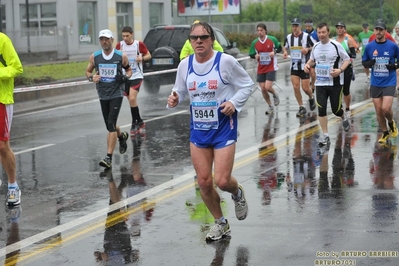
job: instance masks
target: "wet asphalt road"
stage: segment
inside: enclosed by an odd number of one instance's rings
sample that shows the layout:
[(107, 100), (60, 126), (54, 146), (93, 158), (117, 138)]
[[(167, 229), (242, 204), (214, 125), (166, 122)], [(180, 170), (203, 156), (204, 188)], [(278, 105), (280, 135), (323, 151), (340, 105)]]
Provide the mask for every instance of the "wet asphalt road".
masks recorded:
[[(310, 112), (303, 120), (295, 117), (298, 107), (289, 82), (288, 64), (280, 64), (277, 84), (283, 89), (280, 93), (281, 102), (273, 116), (264, 116), (266, 107), (259, 91), (254, 92), (239, 117), (239, 130), (234, 175), (244, 187), (249, 205), (249, 215), (245, 221), (239, 221), (235, 218), (233, 202), (227, 193), (222, 193), (223, 207), (232, 229), (231, 238), (209, 244), (204, 241), (206, 233), (213, 221), (202, 202), (194, 181), (194, 174), (189, 155), (188, 127), (189, 117), (187, 100), (172, 112), (164, 109), (171, 86), (164, 86), (158, 95), (150, 95), (143, 91), (139, 96), (140, 111), (147, 124), (147, 134), (130, 140), (126, 154), (120, 155), (116, 146), (112, 171), (105, 171), (97, 164), (105, 155), (106, 134), (98, 100), (31, 113), (16, 115), (13, 119), (11, 144), (16, 154), (18, 181), (22, 191), (21, 209), (0, 208), (0, 261), (8, 265), (123, 265), (125, 260), (130, 265), (384, 265), (399, 265), (399, 245), (398, 182), (396, 178), (398, 165), (397, 140), (393, 139), (388, 145), (382, 146), (377, 143), (379, 133), (373, 107), (368, 97), (367, 82), (358, 64), (356, 81), (352, 83), (353, 118), (350, 132), (344, 134), (340, 120), (331, 116), (329, 122), (331, 145), (329, 150), (320, 150), (316, 144), (320, 133), (316, 113)], [(123, 130), (128, 131), (130, 119), (128, 104), (125, 99), (119, 121)], [(0, 197), (5, 197), (7, 179), (4, 172), (1, 177)], [(398, 102), (394, 101), (395, 118), (399, 119)]]

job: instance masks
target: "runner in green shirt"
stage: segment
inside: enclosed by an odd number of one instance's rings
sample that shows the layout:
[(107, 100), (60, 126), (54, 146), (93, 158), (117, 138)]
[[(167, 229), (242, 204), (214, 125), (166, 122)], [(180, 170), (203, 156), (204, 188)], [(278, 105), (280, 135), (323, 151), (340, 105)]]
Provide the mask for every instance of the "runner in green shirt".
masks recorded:
[[(358, 34), (358, 39), (359, 47), (362, 46), (362, 48), (361, 55), (363, 56), (365, 49), (365, 48), (369, 41), (370, 36), (373, 34), (373, 31), (369, 30), (369, 27), (367, 23), (363, 23), (362, 28), (363, 26), (363, 31)], [(367, 81), (366, 82), (368, 83), (370, 79), (370, 72), (368, 68), (364, 68), (367, 77)]]

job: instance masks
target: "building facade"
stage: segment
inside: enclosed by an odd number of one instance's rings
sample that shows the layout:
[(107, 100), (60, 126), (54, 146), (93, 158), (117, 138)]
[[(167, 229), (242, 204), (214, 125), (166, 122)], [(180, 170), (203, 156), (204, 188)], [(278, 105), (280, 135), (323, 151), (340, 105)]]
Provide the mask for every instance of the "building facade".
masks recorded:
[(5, 32), (12, 40), (19, 55), (34, 53), (56, 54), (57, 59), (67, 58), (71, 59), (86, 56), (99, 49), (98, 32), (102, 29), (109, 28), (114, 34), (115, 42), (122, 39), (120, 31), (126, 25), (132, 26), (136, 39), (142, 40), (149, 28), (157, 24), (170, 24), (172, 19), (171, 0), (0, 0), (1, 12), (1, 31)]

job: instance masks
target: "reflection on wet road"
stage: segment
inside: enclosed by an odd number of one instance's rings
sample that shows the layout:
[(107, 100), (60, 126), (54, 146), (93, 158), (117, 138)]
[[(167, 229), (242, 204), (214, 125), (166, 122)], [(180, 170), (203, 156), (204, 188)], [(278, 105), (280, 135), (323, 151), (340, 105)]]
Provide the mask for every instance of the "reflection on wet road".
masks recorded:
[[(245, 189), (250, 210), (246, 221), (238, 221), (234, 215), (234, 206), (228, 194), (221, 193), (223, 209), (232, 229), (232, 237), (208, 244), (203, 240), (213, 220), (203, 203), (195, 184), (195, 174), (191, 166), (188, 130), (189, 117), (187, 100), (174, 111), (165, 110), (166, 100), (171, 88), (163, 87), (158, 95), (141, 93), (139, 97), (140, 110), (147, 124), (146, 136), (138, 136), (128, 141), (128, 150), (124, 155), (114, 154), (113, 169), (105, 171), (98, 164), (105, 148), (105, 132), (98, 101), (16, 116), (13, 123), (11, 144), (16, 153), (18, 178), (22, 193), (21, 209), (0, 208), (0, 260), (6, 265), (259, 265), (329, 265), (321, 263), (340, 263), (344, 265), (399, 265), (397, 233), (398, 223), (397, 139), (393, 139), (385, 146), (378, 144), (379, 133), (373, 107), (368, 97), (365, 75), (359, 74), (352, 86), (353, 111), (350, 132), (344, 132), (339, 119), (329, 115), (330, 147), (321, 148), (317, 145), (320, 132), (316, 113), (310, 112), (302, 119), (296, 118), (297, 106), (289, 80), (287, 65), (282, 65), (278, 75), (281, 102), (274, 115), (265, 116), (266, 105), (259, 91), (255, 91), (239, 116), (239, 133), (234, 174)], [(121, 127), (129, 127), (130, 114), (125, 101), (119, 121)], [(0, 195), (5, 197), (7, 179), (4, 173), (1, 178)], [(399, 118), (395, 99), (395, 117)]]

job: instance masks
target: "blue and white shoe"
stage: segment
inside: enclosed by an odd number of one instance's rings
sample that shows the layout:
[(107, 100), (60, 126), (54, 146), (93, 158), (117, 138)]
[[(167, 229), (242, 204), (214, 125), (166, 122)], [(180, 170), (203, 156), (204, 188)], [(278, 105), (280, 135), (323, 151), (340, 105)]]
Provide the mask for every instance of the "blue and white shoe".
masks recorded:
[(21, 191), (18, 187), (16, 188), (8, 188), (7, 199), (7, 206), (13, 206), (20, 205), (21, 199)]

